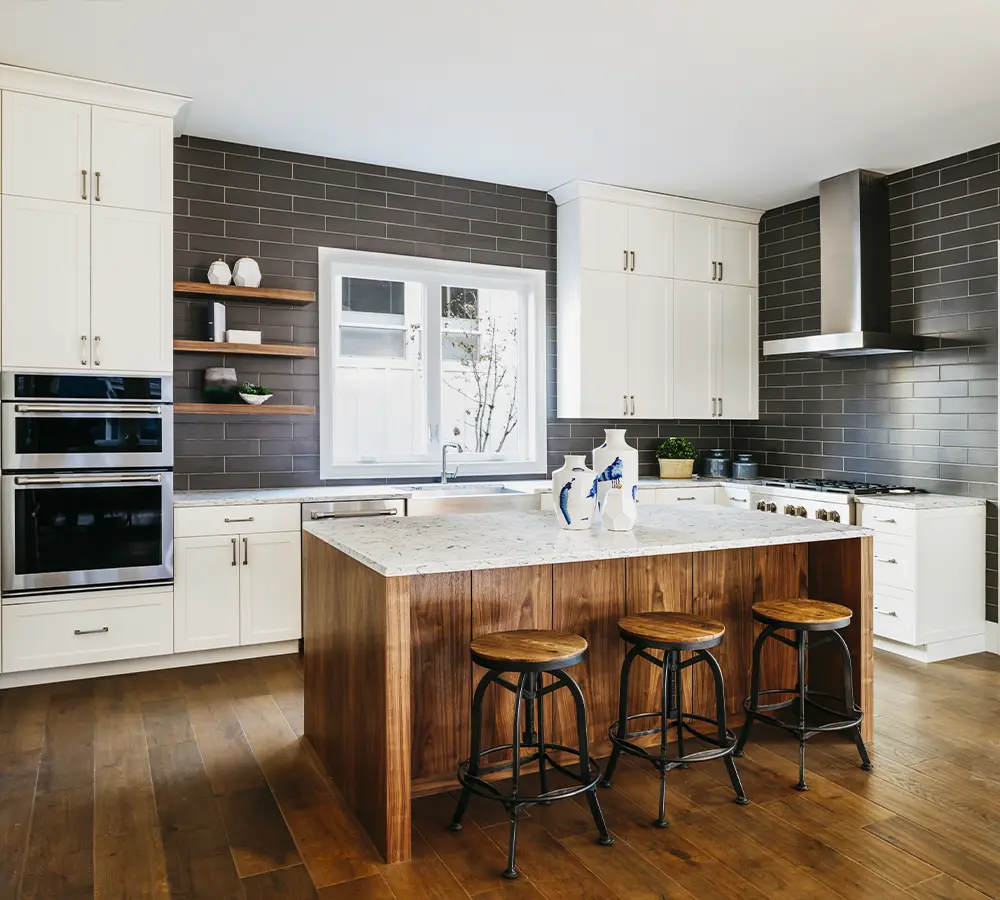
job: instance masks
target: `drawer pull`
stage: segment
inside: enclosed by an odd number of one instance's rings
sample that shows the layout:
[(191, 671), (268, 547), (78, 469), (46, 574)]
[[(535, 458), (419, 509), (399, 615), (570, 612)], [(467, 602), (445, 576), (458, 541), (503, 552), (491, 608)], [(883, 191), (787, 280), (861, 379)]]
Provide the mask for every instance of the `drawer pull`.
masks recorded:
[(224, 520), (225, 523), (235, 523), (254, 522), (254, 516), (250, 516), (245, 518), (234, 518), (226, 517)]
[(394, 508), (371, 511), (360, 511), (340, 513), (323, 513), (311, 512), (310, 519), (315, 521), (322, 520), (346, 518), (357, 518), (370, 517), (393, 516), (398, 515), (398, 510)]
[(880, 608), (875, 607), (875, 612), (878, 614), (891, 617), (898, 617), (897, 611), (885, 611), (878, 609)]
[(880, 558), (876, 556), (874, 559), (875, 561), (890, 564), (897, 564), (897, 560), (894, 558)]
[(874, 521), (881, 522), (889, 524), (896, 524), (896, 519), (892, 518), (881, 519), (873, 516)]
[(237, 566), (237, 540), (234, 536), (232, 539), (231, 537), (232, 549), (232, 557), (231, 566)]
[(739, 497), (730, 496), (729, 499), (734, 502), (743, 502), (743, 503), (747, 502), (747, 498), (737, 498)]
[(677, 500), (678, 502), (685, 501), (692, 501), (696, 500), (696, 497), (692, 496), (687, 496), (685, 497), (678, 497)]
[(74, 635), (100, 634), (109, 632), (109, 626), (105, 626), (101, 628), (79, 630), (81, 629), (74, 629)]

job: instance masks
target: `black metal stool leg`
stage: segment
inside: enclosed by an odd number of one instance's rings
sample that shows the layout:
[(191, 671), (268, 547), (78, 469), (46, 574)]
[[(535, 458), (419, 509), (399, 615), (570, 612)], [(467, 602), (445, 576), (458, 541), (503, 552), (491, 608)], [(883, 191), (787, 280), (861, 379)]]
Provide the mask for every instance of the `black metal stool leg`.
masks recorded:
[[(843, 661), (844, 693), (844, 699), (847, 716), (854, 714), (855, 706), (853, 688), (853, 672), (849, 649), (842, 635), (837, 631), (833, 631), (841, 649)], [(866, 771), (873, 771), (873, 766), (862, 737), (860, 724), (851, 729), (861, 760), (861, 768)]]
[[(624, 739), (627, 733), (628, 693), (631, 666), (637, 655), (641, 652), (641, 648), (635, 646), (628, 651), (623, 662), (620, 679), (619, 711), (617, 729), (617, 737)], [(604, 771), (604, 776), (601, 782), (601, 786), (606, 788), (611, 786), (614, 772), (621, 753), (621, 748), (615, 745)]]
[[(661, 685), (660, 749), (661, 758), (666, 756), (668, 737), (668, 729), (670, 722), (670, 702), (675, 689), (674, 684), (677, 674), (673, 666), (673, 651), (665, 650), (663, 657), (663, 675)], [(661, 764), (658, 768), (659, 772), (659, 793), (658, 816), (654, 824), (657, 828), (669, 828), (669, 822), (666, 817), (666, 782), (667, 770), (666, 766)]]
[(732, 755), (736, 757), (742, 757), (744, 753), (744, 748), (748, 740), (759, 704), (761, 661), (762, 646), (775, 629), (771, 626), (767, 626), (761, 633), (756, 640), (753, 653), (751, 677), (751, 690), (749, 708), (736, 746)]
[(521, 727), (522, 705), (525, 695), (526, 682), (532, 677), (529, 673), (522, 673), (518, 679), (515, 696), (513, 734), (511, 788), (513, 803), (509, 810), (511, 819), (510, 828), (508, 862), (507, 868), (503, 873), (504, 877), (512, 879), (518, 877), (515, 861), (517, 823), (521, 808), (517, 800), (520, 787), (520, 761), (522, 737)]
[(794, 787), (800, 791), (808, 791), (808, 786), (805, 781), (806, 724), (806, 696), (807, 692), (806, 677), (806, 632), (801, 630), (796, 633), (797, 651), (799, 718), (798, 722), (799, 748), (799, 781)]
[[(537, 702), (537, 729), (538, 735), (537, 746), (539, 754), (539, 775), (540, 793), (547, 793), (547, 780), (544, 729), (544, 712), (541, 677), (541, 673), (535, 673), (533, 677), (533, 689)], [(550, 805), (551, 801), (547, 801), (542, 805)]]
[[(718, 662), (712, 654), (705, 650), (697, 651), (697, 655), (707, 663), (712, 671), (715, 689), (716, 707), (716, 719), (718, 724), (717, 737), (721, 746), (727, 745), (729, 739), (727, 726), (724, 681), (722, 671)], [(736, 802), (741, 805), (746, 805), (749, 801), (744, 791), (732, 754), (727, 754), (724, 758), (729, 776), (736, 795)]]
[[(490, 671), (481, 680), (474, 695), (471, 717), (472, 721), (471, 746), (469, 772), (474, 775), (479, 774), (482, 725), (482, 705), (487, 688), (500, 676), (500, 672)], [(461, 821), (466, 811), (472, 793), (470, 788), (463, 787), (452, 821), (448, 827), (453, 831), (460, 831), (462, 827)]]
[[(673, 681), (674, 687), (674, 698), (673, 709), (677, 712), (676, 724), (677, 744), (678, 756), (684, 757), (683, 703), (682, 679), (680, 668), (680, 651), (672, 651), (674, 675)], [(685, 763), (680, 766), (685, 769), (690, 767)]]
[(516, 868), (516, 849), (517, 827), (518, 820), (520, 813), (520, 807), (515, 806), (511, 813), (511, 823), (509, 835), (508, 854), (508, 864), (503, 873), (503, 877), (510, 879), (514, 879), (519, 877), (519, 873)]
[[(591, 780), (591, 767), (585, 702), (582, 692), (574, 679), (562, 670), (555, 670), (551, 674), (570, 690), (575, 703), (580, 759), (580, 777), (585, 784)], [(597, 796), (596, 786), (586, 792), (588, 803), (598, 831), (598, 844), (609, 845), (613, 843), (614, 839), (608, 830)]]

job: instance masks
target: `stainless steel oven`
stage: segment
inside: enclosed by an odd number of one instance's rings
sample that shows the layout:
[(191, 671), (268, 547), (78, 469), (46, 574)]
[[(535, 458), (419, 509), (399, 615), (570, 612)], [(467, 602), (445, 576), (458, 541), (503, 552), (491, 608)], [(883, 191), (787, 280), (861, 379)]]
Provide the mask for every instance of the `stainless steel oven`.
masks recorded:
[(167, 581), (173, 577), (173, 434), (171, 378), (80, 374), (4, 373), (0, 376), (0, 441), (2, 532), (0, 543), (0, 592), (22, 601), (24, 593)]

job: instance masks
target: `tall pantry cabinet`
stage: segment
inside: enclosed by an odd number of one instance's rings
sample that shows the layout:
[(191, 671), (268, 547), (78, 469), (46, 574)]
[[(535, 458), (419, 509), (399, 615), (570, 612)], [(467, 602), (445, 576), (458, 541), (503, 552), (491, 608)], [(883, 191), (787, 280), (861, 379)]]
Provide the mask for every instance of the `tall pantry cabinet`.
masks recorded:
[(64, 372), (90, 370), (121, 374), (167, 374), (172, 372), (172, 144), (175, 115), (188, 100), (179, 97), (0, 65), (0, 364), (4, 369)]
[(558, 301), (557, 316), (558, 414), (560, 418), (642, 419), (753, 419), (758, 417), (758, 301), (757, 297), (758, 211), (584, 182), (573, 182), (550, 192), (558, 205)]

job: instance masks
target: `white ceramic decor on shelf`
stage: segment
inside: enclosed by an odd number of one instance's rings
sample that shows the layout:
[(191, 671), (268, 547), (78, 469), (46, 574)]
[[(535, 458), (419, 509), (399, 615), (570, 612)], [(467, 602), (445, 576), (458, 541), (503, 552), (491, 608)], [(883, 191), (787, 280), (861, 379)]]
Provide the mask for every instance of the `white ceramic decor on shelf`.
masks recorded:
[(573, 530), (583, 530), (589, 528), (594, 519), (596, 492), (596, 484), (593, 472), (586, 467), (584, 455), (565, 455), (563, 466), (552, 473), (552, 493), (553, 507), (563, 528)]
[[(597, 476), (598, 484), (597, 501), (602, 510), (604, 499), (611, 488), (612, 483), (617, 480), (628, 493), (634, 504), (638, 487), (638, 451), (625, 441), (625, 429), (605, 429), (606, 439), (604, 443), (593, 451), (594, 470)], [(618, 472), (613, 471), (616, 461), (619, 462)]]
[(211, 264), (208, 270), (208, 279), (209, 283), (217, 285), (229, 285), (232, 280), (232, 272), (228, 266), (221, 258)]
[(258, 264), (255, 260), (245, 257), (238, 260), (235, 264), (233, 271), (233, 281), (238, 286), (255, 288), (260, 286), (261, 282), (261, 272)]

